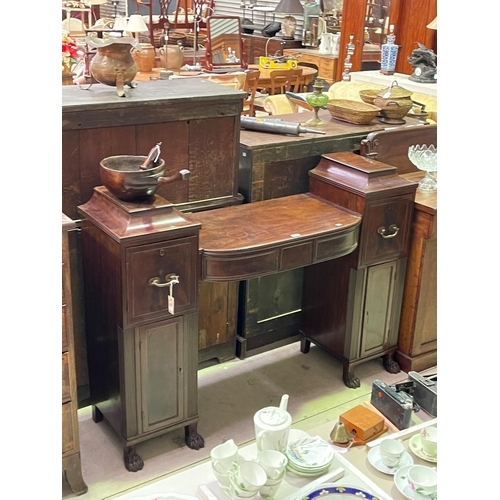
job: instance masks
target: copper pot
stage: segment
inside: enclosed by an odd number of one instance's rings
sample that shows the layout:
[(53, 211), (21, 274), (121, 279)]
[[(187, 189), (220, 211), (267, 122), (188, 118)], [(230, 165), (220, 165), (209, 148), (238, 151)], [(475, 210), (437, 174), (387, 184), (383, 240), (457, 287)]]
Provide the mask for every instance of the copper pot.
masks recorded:
[(139, 43), (132, 51), (132, 56), (135, 61), (137, 68), (138, 72), (151, 72), (155, 66), (156, 62), (156, 54), (155, 49), (152, 44), (146, 43)]
[(127, 37), (102, 39), (87, 36), (86, 40), (88, 45), (93, 48), (97, 48), (97, 52), (92, 59), (90, 65), (90, 70), (93, 77), (99, 82), (111, 86), (122, 87), (125, 85), (130, 85), (137, 73), (137, 66), (132, 56), (131, 52), (137, 44), (137, 40), (131, 37)]
[(150, 197), (154, 195), (161, 185), (166, 184), (180, 180), (185, 180), (189, 178), (190, 173), (187, 169), (170, 176), (164, 178), (165, 162), (160, 157), (158, 165), (151, 168), (143, 169), (140, 168), (147, 156), (121, 155), (104, 158), (100, 163), (100, 172), (101, 180), (106, 188), (119, 199), (126, 201), (136, 201)]

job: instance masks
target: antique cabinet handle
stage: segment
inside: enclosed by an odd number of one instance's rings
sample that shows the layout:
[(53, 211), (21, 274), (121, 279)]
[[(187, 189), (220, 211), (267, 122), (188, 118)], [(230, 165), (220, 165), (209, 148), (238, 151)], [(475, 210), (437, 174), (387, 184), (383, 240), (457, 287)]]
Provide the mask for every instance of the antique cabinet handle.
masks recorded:
[(170, 287), (175, 284), (179, 284), (179, 276), (174, 274), (170, 274), (165, 276), (165, 281), (164, 283), (160, 283), (160, 278), (156, 277), (151, 278), (149, 281), (149, 285), (158, 287), (162, 288), (166, 287)]
[(381, 238), (388, 239), (393, 238), (397, 235), (399, 231), (399, 227), (395, 224), (391, 224), (389, 227), (390, 234), (386, 234), (387, 232), (386, 227), (382, 226), (378, 228), (377, 233), (383, 237)]

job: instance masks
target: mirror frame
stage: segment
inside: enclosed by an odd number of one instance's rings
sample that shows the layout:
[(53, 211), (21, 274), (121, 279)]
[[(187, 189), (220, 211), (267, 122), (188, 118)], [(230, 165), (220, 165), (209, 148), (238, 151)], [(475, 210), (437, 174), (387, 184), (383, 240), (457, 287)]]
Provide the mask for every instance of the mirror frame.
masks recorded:
[[(207, 39), (205, 45), (206, 49), (205, 60), (205, 67), (209, 70), (220, 67), (239, 68), (245, 69), (249, 66), (244, 59), (243, 54), (243, 43), (241, 21), (240, 17), (234, 16), (209, 16), (206, 21), (207, 29)], [(214, 62), (214, 51), (213, 40), (211, 30), (211, 24), (219, 20), (233, 20), (236, 22), (238, 29), (238, 34), (235, 34), (235, 42), (227, 46), (233, 46), (238, 48), (240, 56), (239, 58), (239, 62)]]

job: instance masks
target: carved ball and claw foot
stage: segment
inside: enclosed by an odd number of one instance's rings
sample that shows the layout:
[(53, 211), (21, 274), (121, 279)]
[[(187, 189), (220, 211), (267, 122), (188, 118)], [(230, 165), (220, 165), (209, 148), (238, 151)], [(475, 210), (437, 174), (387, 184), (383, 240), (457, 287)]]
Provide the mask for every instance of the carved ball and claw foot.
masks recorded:
[(347, 368), (344, 368), (343, 375), (343, 379), (344, 383), (348, 388), (352, 388), (355, 389), (360, 387), (360, 381), (358, 377), (352, 372)]
[(394, 353), (390, 353), (383, 356), (383, 365), (386, 371), (390, 373), (395, 374), (399, 373), (401, 371), (399, 363), (394, 359)]
[(197, 433), (197, 424), (193, 424), (185, 426), (185, 440), (188, 447), (192, 449), (197, 450), (204, 447), (204, 439), (201, 435)]
[(124, 461), (125, 467), (128, 471), (132, 472), (136, 472), (143, 469), (144, 463), (141, 457), (137, 454), (135, 450), (135, 446), (129, 446), (124, 448)]

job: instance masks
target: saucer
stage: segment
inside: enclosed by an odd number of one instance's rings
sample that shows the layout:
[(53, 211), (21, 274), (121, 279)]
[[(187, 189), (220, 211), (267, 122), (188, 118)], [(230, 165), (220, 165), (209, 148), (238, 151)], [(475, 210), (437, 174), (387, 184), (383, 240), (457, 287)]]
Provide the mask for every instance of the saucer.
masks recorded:
[(428, 455), (423, 451), (421, 443), (421, 438), (420, 434), (416, 434), (409, 440), (409, 445), (412, 452), (420, 458), (428, 462), (437, 463), (437, 457), (432, 457)]
[(408, 471), (412, 465), (402, 468), (397, 471), (394, 477), (394, 481), (397, 488), (404, 497), (410, 500), (437, 500), (437, 495), (429, 496), (423, 495), (412, 490), (408, 483), (407, 476)]
[(380, 453), (380, 446), (374, 446), (368, 453), (367, 457), (371, 465), (381, 472), (386, 474), (393, 475), (400, 469), (414, 464), (413, 459), (409, 453), (405, 451), (398, 465), (391, 468), (384, 464), (382, 461)]

